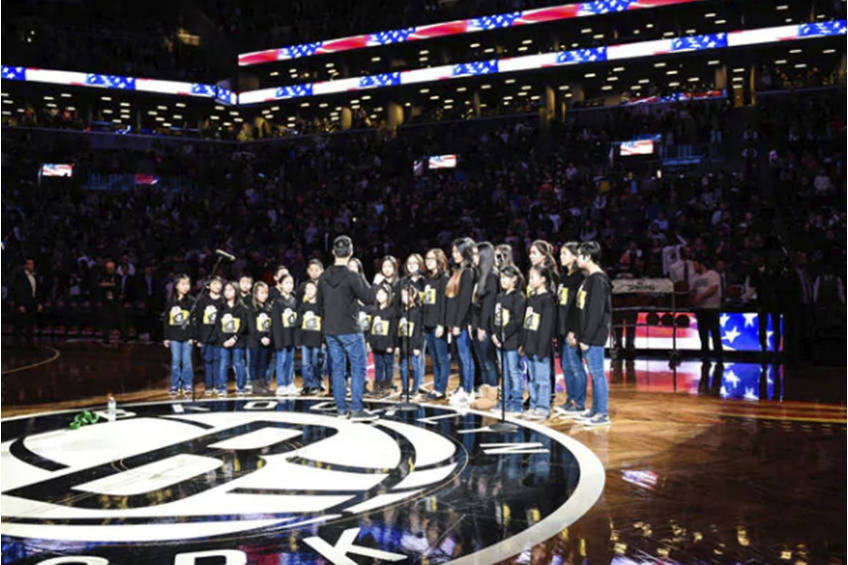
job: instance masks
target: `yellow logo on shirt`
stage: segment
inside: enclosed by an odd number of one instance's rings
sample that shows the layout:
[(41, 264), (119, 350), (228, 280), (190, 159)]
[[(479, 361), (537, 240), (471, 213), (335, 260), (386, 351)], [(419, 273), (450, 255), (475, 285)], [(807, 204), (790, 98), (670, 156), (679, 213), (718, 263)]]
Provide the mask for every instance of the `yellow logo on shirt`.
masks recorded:
[(289, 328), (296, 327), (297, 319), (297, 313), (290, 308), (286, 308), (282, 313), (281, 317), (283, 326), (285, 328)]
[(189, 311), (184, 309), (177, 305), (171, 307), (169, 314), (169, 324), (173, 326), (182, 325), (188, 320), (189, 316)]
[(222, 333), (229, 334), (234, 334), (238, 332), (240, 327), (240, 319), (234, 316), (230, 313), (226, 313), (221, 319), (221, 329)]
[(503, 327), (509, 324), (510, 318), (510, 313), (508, 309), (502, 307), (500, 303), (495, 304), (494, 324), (499, 327)]
[(321, 331), (321, 318), (311, 311), (306, 311), (303, 316), (301, 328), (308, 331)]
[(203, 325), (212, 325), (216, 322), (218, 309), (214, 304), (210, 304), (205, 307), (203, 314)]
[(578, 292), (577, 297), (577, 305), (579, 309), (583, 310), (585, 306), (586, 296), (587, 295), (586, 291), (581, 288)]
[(266, 313), (259, 313), (256, 318), (256, 326), (257, 330), (261, 332), (265, 332), (270, 331), (271, 327), (271, 320), (270, 316)]
[(371, 330), (372, 335), (385, 337), (389, 335), (389, 324), (388, 320), (384, 320), (379, 316), (375, 316), (372, 323)]
[(428, 305), (436, 305), (436, 289), (431, 287), (428, 284), (422, 292), (422, 303)]
[(531, 307), (526, 310), (523, 326), (525, 330), (534, 331), (538, 331), (540, 325), (541, 317), (540, 313), (535, 313)]
[(404, 337), (411, 338), (414, 331), (415, 323), (407, 320), (407, 319), (402, 317), (399, 322), (398, 327), (398, 337)]
[(568, 301), (569, 291), (568, 287), (561, 285), (559, 292), (559, 306), (563, 306), (567, 305)]

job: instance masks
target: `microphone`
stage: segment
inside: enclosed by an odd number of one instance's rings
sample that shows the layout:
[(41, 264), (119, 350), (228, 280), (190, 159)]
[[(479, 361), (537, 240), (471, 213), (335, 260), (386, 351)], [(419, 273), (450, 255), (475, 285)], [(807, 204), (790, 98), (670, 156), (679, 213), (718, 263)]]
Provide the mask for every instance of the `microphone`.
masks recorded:
[(235, 256), (225, 251), (220, 249), (216, 249), (215, 254), (232, 262), (236, 260)]

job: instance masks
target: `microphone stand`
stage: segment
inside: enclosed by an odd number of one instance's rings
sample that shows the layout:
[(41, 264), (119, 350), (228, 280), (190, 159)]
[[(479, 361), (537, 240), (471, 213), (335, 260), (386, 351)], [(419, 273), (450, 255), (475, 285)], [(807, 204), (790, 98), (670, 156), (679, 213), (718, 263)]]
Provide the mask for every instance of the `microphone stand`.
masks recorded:
[[(193, 318), (196, 307), (200, 300), (208, 291), (208, 283), (202, 290), (200, 295), (193, 305), (189, 313), (188, 319), (183, 322), (183, 328), (187, 327)], [(218, 255), (217, 259), (209, 276), (210, 281), (214, 276), (223, 259), (223, 256)], [(196, 383), (196, 378), (195, 371), (192, 371), (192, 402), (196, 402), (196, 391), (195, 387)]]
[(501, 302), (500, 328), (500, 365), (498, 369), (501, 383), (501, 417), (499, 421), (489, 426), (490, 430), (501, 433), (509, 433), (517, 431), (518, 426), (514, 424), (505, 421), (506, 408), (506, 404), (505, 361), (505, 336), (504, 313), (504, 306)]
[[(407, 371), (407, 385), (405, 388), (405, 401), (401, 402), (396, 405), (396, 409), (403, 412), (410, 411), (414, 411), (419, 408), (418, 404), (410, 401), (410, 391), (413, 379), (413, 371), (410, 360), (410, 343), (411, 337), (410, 335), (409, 304), (407, 300), (404, 304), (404, 315), (406, 323), (402, 338), (402, 349), (405, 360), (404, 360)], [(413, 292), (413, 285), (409, 284), (407, 287), (407, 294)]]

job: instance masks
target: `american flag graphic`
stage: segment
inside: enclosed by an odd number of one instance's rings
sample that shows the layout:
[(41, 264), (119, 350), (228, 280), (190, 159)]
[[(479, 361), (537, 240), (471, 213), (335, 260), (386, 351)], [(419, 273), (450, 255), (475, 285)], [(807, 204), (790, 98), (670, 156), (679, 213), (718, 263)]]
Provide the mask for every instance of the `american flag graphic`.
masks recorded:
[[(761, 350), (759, 340), (759, 315), (755, 312), (722, 312), (719, 319), (722, 344), (724, 350), (756, 352)], [(648, 312), (639, 312), (637, 319), (635, 345), (636, 349), (669, 350), (673, 349), (673, 327), (664, 325), (648, 325)], [(677, 327), (677, 350), (700, 350), (697, 320), (693, 312), (679, 312), (675, 315), (688, 317), (688, 327)], [(766, 340), (769, 350), (774, 348), (774, 333), (770, 316), (766, 326)], [(657, 312), (660, 318), (665, 314), (672, 314), (669, 312)], [(778, 345), (778, 349), (782, 349), (782, 341)]]
[(133, 77), (129, 77), (114, 75), (87, 73), (85, 81), (86, 85), (104, 87), (113, 89), (130, 90), (136, 90), (136, 79)]
[(158, 184), (159, 180), (157, 176), (150, 174), (134, 174), (134, 181), (135, 185), (154, 185)]
[(302, 84), (278, 87), (275, 92), (275, 98), (277, 99), (292, 98), (304, 96), (311, 96), (313, 93), (313, 83), (305, 83), (307, 84)]
[(647, 155), (654, 153), (654, 144), (653, 140), (648, 139), (646, 140), (638, 140), (622, 142), (620, 145), (621, 156)]
[(2, 73), (0, 77), (3, 80), (26, 80), (26, 67), (18, 67), (3, 65), (2, 68)]
[(592, 2), (581, 3), (579, 10), (580, 15), (598, 15), (629, 10), (631, 5), (635, 3), (634, 0), (600, 0)]
[(215, 85), (206, 84), (198, 83), (192, 83), (190, 91), (192, 95), (203, 95), (211, 97), (215, 97), (216, 93), (216, 89)]
[(456, 167), (457, 161), (457, 155), (453, 154), (448, 155), (434, 156), (429, 157), (428, 166), (429, 169), (437, 169), (452, 168)]
[(565, 64), (573, 64), (586, 63), (606, 60), (607, 56), (606, 47), (596, 47), (598, 48), (576, 49), (578, 50), (565, 51), (557, 53), (556, 64), (560, 65)]
[(675, 38), (672, 42), (671, 50), (674, 52), (687, 51), (695, 51), (727, 47), (727, 33), (714, 33), (716, 34), (699, 35)]
[(286, 47), (280, 49), (278, 59), (292, 59), (306, 57), (315, 55), (319, 48), (322, 46), (323, 42), (319, 41), (317, 42), (309, 43)]
[(515, 21), (521, 17), (522, 13), (521, 11), (473, 18), (467, 21), (467, 31), (471, 32), (510, 27), (514, 25)]
[(831, 36), (832, 35), (846, 35), (846, 20), (836, 20), (832, 21), (800, 24), (798, 32), (799, 37)]
[(56, 177), (73, 177), (73, 164), (45, 164), (42, 165), (41, 172), (41, 176)]
[(237, 104), (237, 96), (230, 90), (223, 87), (218, 86), (215, 90), (216, 90), (215, 97), (218, 100), (227, 104)]
[(457, 64), (452, 67), (451, 73), (453, 77), (464, 76), (470, 76), (481, 75), (500, 72), (497, 58), (491, 60)]
[(381, 87), (399, 85), (401, 84), (401, 72), (395, 72), (393, 73), (385, 73), (362, 77), (359, 80), (359, 87), (364, 88)]

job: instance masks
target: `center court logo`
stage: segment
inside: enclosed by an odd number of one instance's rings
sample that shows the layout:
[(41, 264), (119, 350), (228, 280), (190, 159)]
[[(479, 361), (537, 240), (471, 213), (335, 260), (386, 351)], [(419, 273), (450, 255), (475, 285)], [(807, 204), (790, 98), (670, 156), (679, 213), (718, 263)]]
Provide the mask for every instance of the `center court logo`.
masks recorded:
[[(395, 514), (406, 520), (423, 505), (449, 510), (452, 504), (468, 505), (475, 495), (487, 498), (478, 485), (470, 484), (483, 469), (497, 463), (514, 465), (516, 474), (524, 472), (522, 461), (535, 457), (533, 472), (555, 484), (563, 478), (551, 476), (550, 459), (574, 452), (539, 429), (527, 429), (508, 439), (487, 431), (482, 416), (425, 406), (416, 414), (394, 414), (390, 405), (376, 405), (382, 417), (372, 424), (356, 423), (330, 416), (331, 404), (314, 401), (228, 400), (185, 405), (166, 403), (129, 406), (117, 421), (71, 430), (58, 426), (64, 418), (48, 415), (30, 419), (3, 421), (3, 438), (14, 438), (2, 443), (3, 547), (37, 548), (60, 543), (109, 546), (102, 550), (111, 555), (132, 544), (133, 555), (146, 552), (136, 544), (150, 544), (150, 562), (162, 562), (160, 541), (201, 549), (231, 546), (234, 539), (267, 547), (282, 539), (302, 539), (296, 551), (317, 553), (332, 562), (346, 562), (332, 557), (358, 553), (392, 561), (406, 559), (409, 549), (395, 536), (369, 551), (358, 545), (365, 525)], [(559, 506), (541, 510), (525, 533), (536, 529), (541, 541), (565, 525), (562, 521), (539, 529), (540, 524), (570, 505), (571, 522), (595, 502), (604, 481), (599, 462), (579, 444), (590, 465), (576, 464), (576, 487), (592, 487), (587, 500), (561, 497)], [(481, 545), (480, 541), (453, 549), (452, 557), (462, 557)], [(535, 488), (514, 493), (516, 500), (542, 494)], [(423, 549), (427, 532), (419, 532), (417, 543)], [(485, 544), (495, 547), (509, 540), (493, 539)], [(292, 548), (279, 543), (277, 553), (288, 553)], [(587, 469), (600, 476), (586, 477)], [(398, 524), (385, 524), (387, 531)]]

